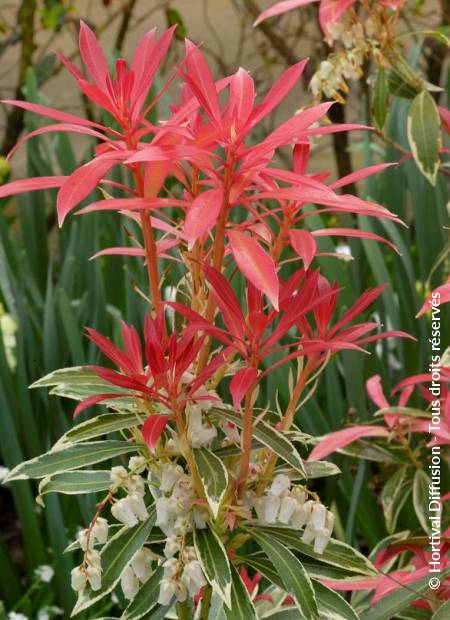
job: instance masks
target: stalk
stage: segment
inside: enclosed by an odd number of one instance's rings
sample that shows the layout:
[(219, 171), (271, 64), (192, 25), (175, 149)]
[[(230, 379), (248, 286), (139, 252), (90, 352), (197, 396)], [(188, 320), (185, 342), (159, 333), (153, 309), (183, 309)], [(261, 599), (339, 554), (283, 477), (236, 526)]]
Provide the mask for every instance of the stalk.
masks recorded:
[(209, 584), (205, 586), (204, 593), (201, 603), (200, 615), (199, 620), (208, 620), (209, 616), (209, 612), (211, 605), (212, 592), (212, 588)]
[(242, 499), (245, 489), (246, 482), (248, 477), (251, 454), (251, 449), (253, 430), (253, 412), (252, 401), (254, 390), (254, 389), (247, 393), (245, 400), (245, 405), (243, 418), (242, 441), (242, 451), (240, 472), (238, 490), (238, 497)]

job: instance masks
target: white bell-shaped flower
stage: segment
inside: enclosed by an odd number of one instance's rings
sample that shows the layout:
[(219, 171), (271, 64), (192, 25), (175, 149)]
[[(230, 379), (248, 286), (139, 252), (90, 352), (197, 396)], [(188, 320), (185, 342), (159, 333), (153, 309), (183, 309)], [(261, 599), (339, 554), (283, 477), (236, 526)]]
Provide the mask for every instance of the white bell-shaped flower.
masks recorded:
[(134, 572), (131, 566), (127, 566), (123, 572), (121, 576), (120, 583), (123, 594), (125, 598), (129, 600), (133, 600), (139, 590), (139, 581)]
[(187, 563), (183, 569), (182, 578), (182, 582), (186, 587), (191, 597), (197, 595), (200, 589), (206, 584), (206, 580), (200, 563), (198, 560), (194, 560)]
[(111, 468), (110, 477), (111, 481), (114, 485), (118, 486), (122, 485), (129, 475), (127, 470), (122, 466), (115, 466)]
[(176, 585), (174, 581), (169, 579), (164, 579), (161, 581), (159, 593), (158, 603), (163, 606), (168, 606), (171, 602), (175, 595), (176, 591)]
[(314, 527), (318, 530), (322, 529), (325, 525), (327, 513), (327, 511), (324, 505), (320, 503), (316, 503), (313, 508), (311, 514), (311, 522)]
[(294, 514), (297, 509), (298, 505), (297, 501), (293, 498), (288, 495), (288, 496), (282, 498), (279, 512), (278, 517), (278, 521), (283, 524), (288, 524), (291, 518)]
[(152, 562), (155, 558), (155, 556), (151, 550), (147, 548), (143, 547), (135, 554), (131, 562), (131, 566), (134, 572), (134, 573), (141, 583), (146, 583), (152, 574)]
[(271, 496), (279, 497), (289, 490), (291, 485), (291, 481), (290, 481), (289, 477), (283, 474), (279, 474), (275, 476), (275, 477), (272, 483), (268, 492)]
[(138, 520), (132, 507), (128, 497), (125, 497), (115, 502), (111, 508), (111, 513), (117, 521), (118, 521), (129, 527), (131, 527), (137, 524)]
[(165, 463), (161, 469), (161, 475), (160, 490), (166, 493), (171, 492), (175, 484), (183, 474), (183, 470), (180, 465), (176, 465), (172, 463)]
[(164, 549), (164, 554), (166, 558), (171, 558), (175, 556), (180, 551), (181, 547), (182, 540), (180, 536), (172, 535), (167, 537)]
[(164, 573), (164, 579), (170, 579), (174, 578), (178, 571), (179, 567), (179, 560), (175, 558), (171, 558), (167, 560), (166, 560), (163, 565)]
[(101, 568), (95, 565), (91, 566), (87, 565), (86, 572), (87, 579), (93, 591), (97, 591), (97, 590), (101, 589)]
[(321, 530), (317, 532), (315, 537), (314, 544), (314, 551), (319, 554), (323, 553), (331, 537), (332, 530), (326, 527)]
[(85, 551), (89, 548), (87, 547), (92, 547), (93, 541), (93, 536), (89, 534), (89, 529), (79, 530), (77, 537), (79, 543), (82, 550)]
[(143, 498), (140, 494), (136, 493), (132, 493), (128, 495), (128, 500), (131, 508), (134, 513), (139, 520), (142, 521), (146, 520), (148, 517), (148, 512)]
[(82, 591), (85, 587), (87, 582), (87, 578), (85, 573), (80, 566), (76, 566), (78, 567), (73, 568), (71, 572), (71, 585), (72, 589), (78, 592)]
[(143, 472), (147, 467), (147, 460), (142, 456), (132, 456), (129, 460), (128, 465), (129, 471), (133, 471), (137, 474), (139, 474)]
[(277, 518), (280, 507), (281, 501), (279, 497), (267, 495), (260, 497), (255, 500), (254, 505), (258, 518), (261, 522), (269, 524), (271, 523), (275, 523)]
[(108, 535), (108, 521), (102, 517), (98, 517), (95, 522), (92, 528), (92, 535), (97, 542), (101, 544), (106, 543)]
[(135, 493), (143, 497), (145, 495), (146, 487), (144, 480), (140, 475), (132, 475), (125, 481), (123, 486), (128, 493)]

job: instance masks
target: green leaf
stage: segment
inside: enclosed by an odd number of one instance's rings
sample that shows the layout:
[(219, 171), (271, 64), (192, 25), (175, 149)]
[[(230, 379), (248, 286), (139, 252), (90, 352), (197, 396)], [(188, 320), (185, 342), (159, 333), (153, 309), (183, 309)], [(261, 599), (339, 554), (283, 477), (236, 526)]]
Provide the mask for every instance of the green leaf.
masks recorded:
[(157, 604), (159, 595), (160, 585), (163, 575), (164, 570), (162, 566), (159, 566), (155, 571), (147, 582), (142, 585), (132, 602), (127, 606), (121, 617), (124, 620), (137, 620), (150, 612)]
[(72, 613), (73, 616), (86, 609), (112, 591), (120, 579), (122, 573), (131, 561), (136, 553), (140, 550), (145, 543), (154, 525), (156, 518), (156, 514), (153, 506), (149, 512), (149, 517), (144, 521), (130, 528), (124, 527), (108, 541), (101, 551), (102, 579), (102, 586), (100, 590), (94, 592), (88, 587), (81, 592)]
[(217, 518), (221, 503), (227, 490), (228, 482), (228, 475), (227, 470), (223, 462), (215, 454), (208, 450), (204, 449), (194, 449), (194, 456), (199, 474), (204, 488), (206, 497), (215, 519)]
[(399, 514), (409, 495), (412, 489), (412, 480), (408, 466), (405, 465), (399, 468), (387, 482), (384, 487), (381, 497), (386, 524), (386, 528), (390, 534), (394, 531)]
[(322, 554), (315, 553), (312, 546), (303, 542), (300, 537), (298, 531), (290, 528), (266, 526), (259, 526), (251, 531), (264, 532), (267, 536), (272, 536), (287, 546), (309, 557), (324, 563), (340, 568), (357, 575), (372, 576), (379, 574), (372, 563), (362, 554), (348, 545), (344, 543), (332, 538)]
[(41, 496), (52, 492), (66, 494), (77, 494), (92, 493), (107, 490), (111, 483), (111, 474), (110, 470), (84, 470), (80, 471), (74, 471), (57, 474), (53, 476), (44, 478), (39, 485), (39, 495)]
[[(306, 479), (307, 475), (303, 461), (291, 441), (284, 435), (265, 422), (261, 420), (254, 425), (253, 434), (254, 438), (277, 454), (282, 459), (298, 472)], [(243, 424), (243, 420), (233, 412), (225, 409), (212, 408), (210, 413), (235, 424), (241, 429)]]
[(64, 444), (83, 441), (114, 432), (126, 429), (141, 423), (135, 413), (106, 413), (81, 423), (72, 428), (61, 437), (55, 445), (59, 447)]
[(416, 418), (431, 418), (431, 413), (418, 409), (407, 407), (394, 406), (392, 407), (386, 407), (375, 412), (374, 416), (379, 417), (389, 413), (396, 413), (401, 415), (408, 416)]
[(450, 600), (448, 600), (442, 604), (441, 605), (432, 616), (432, 620), (447, 620), (450, 616)]
[(376, 75), (376, 79), (373, 91), (373, 98), (372, 103), (373, 113), (377, 127), (380, 131), (383, 130), (386, 120), (388, 110), (389, 92), (389, 88), (386, 71), (383, 67), (379, 67)]
[(313, 585), (317, 600), (321, 620), (326, 618), (330, 620), (358, 620), (358, 617), (356, 613), (353, 609), (341, 595), (327, 587), (318, 581), (313, 580)]
[(427, 474), (422, 469), (418, 469), (415, 473), (413, 483), (413, 504), (415, 512), (420, 524), (426, 533), (430, 532), (429, 512), (428, 510), (429, 488), (431, 482)]
[(341, 473), (341, 471), (337, 465), (329, 461), (315, 461), (309, 462), (307, 461), (304, 463), (306, 472), (308, 479), (313, 479), (337, 475)]
[(134, 452), (143, 447), (137, 444), (133, 444), (123, 441), (112, 441), (107, 441), (89, 442), (71, 445), (63, 449), (54, 449), (42, 455), (18, 465), (14, 468), (4, 480), (4, 483), (22, 479), (33, 478), (41, 478), (87, 466), (104, 461), (129, 452)]
[(229, 609), (225, 606), (224, 610), (227, 620), (257, 620), (256, 610), (245, 586), (235, 568), (231, 565), (231, 576), (232, 580), (231, 589), (231, 608)]
[(226, 551), (219, 537), (211, 529), (203, 529), (201, 530), (194, 530), (194, 544), (198, 558), (201, 563), (206, 578), (212, 587), (213, 591), (217, 593), (227, 606), (231, 608), (231, 585), (232, 581), (230, 567)]
[[(399, 586), (396, 590), (385, 596), (377, 603), (364, 613), (360, 615), (361, 620), (385, 620), (388, 618), (394, 618), (398, 613), (407, 608), (410, 604), (423, 595), (427, 595), (429, 591), (429, 583), (430, 575), (427, 575), (417, 581), (409, 583), (407, 588)], [(441, 573), (440, 578), (442, 579), (450, 573), (450, 568)]]
[(248, 531), (254, 539), (264, 551), (272, 563), (279, 574), (283, 582), (285, 591), (294, 597), (298, 609), (306, 620), (313, 620), (319, 618), (317, 603), (312, 583), (307, 572), (298, 558), (285, 546), (275, 538), (258, 530), (253, 529)]
[(432, 185), (435, 185), (440, 162), (439, 155), (441, 143), (440, 119), (436, 103), (430, 93), (425, 90), (415, 97), (410, 107), (407, 126), (409, 144), (416, 163), (422, 173)]

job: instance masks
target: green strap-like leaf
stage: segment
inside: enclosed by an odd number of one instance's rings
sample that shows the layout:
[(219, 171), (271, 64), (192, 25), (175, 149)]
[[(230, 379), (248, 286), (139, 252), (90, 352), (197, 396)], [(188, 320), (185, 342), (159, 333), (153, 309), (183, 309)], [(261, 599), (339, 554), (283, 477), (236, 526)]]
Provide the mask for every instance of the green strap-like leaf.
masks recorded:
[(450, 619), (450, 600), (448, 600), (442, 604), (436, 611), (432, 616), (432, 620), (448, 620), (449, 617)]
[(406, 465), (397, 470), (387, 482), (384, 487), (381, 497), (387, 530), (391, 533), (395, 528), (398, 517), (403, 506), (412, 489), (412, 479), (409, 468)]
[(374, 86), (372, 103), (373, 113), (378, 129), (382, 130), (385, 124), (388, 110), (389, 90), (389, 86), (386, 71), (383, 67), (379, 67), (376, 76), (375, 86)]
[(101, 589), (95, 592), (88, 587), (81, 592), (72, 613), (73, 616), (88, 608), (96, 602), (112, 591), (120, 579), (122, 573), (131, 561), (136, 553), (140, 550), (145, 543), (154, 525), (156, 518), (155, 509), (152, 507), (149, 511), (149, 517), (144, 521), (131, 528), (123, 528), (108, 541), (101, 551), (102, 579), (102, 584)]
[(231, 571), (226, 551), (221, 541), (215, 533), (209, 529), (204, 529), (200, 530), (194, 530), (194, 544), (198, 558), (201, 563), (206, 578), (212, 587), (214, 592), (218, 594), (229, 608), (231, 604)]
[(231, 565), (231, 576), (232, 580), (231, 591), (231, 608), (224, 606), (225, 613), (227, 620), (257, 620), (257, 617), (255, 608), (247, 590), (235, 568)]
[(281, 577), (286, 592), (294, 597), (298, 609), (306, 620), (316, 620), (319, 616), (317, 602), (312, 584), (308, 574), (300, 561), (290, 550), (276, 539), (267, 534), (260, 531), (256, 531), (252, 529), (250, 533), (253, 538), (264, 551)]
[[(430, 592), (429, 585), (430, 575), (428, 575), (414, 582), (410, 582), (407, 587), (400, 586), (391, 593), (386, 595), (377, 603), (360, 616), (361, 620), (385, 620), (389, 618), (393, 618), (403, 610), (410, 606), (411, 603)], [(450, 573), (450, 569), (441, 573), (440, 578), (442, 579)]]
[(423, 470), (419, 469), (415, 473), (413, 483), (413, 503), (415, 512), (420, 524), (425, 532), (430, 532), (429, 509), (429, 486), (431, 483), (430, 479), (426, 473)]
[(228, 474), (225, 466), (222, 461), (212, 452), (204, 448), (194, 450), (194, 456), (202, 483), (204, 488), (206, 497), (215, 519), (217, 518), (221, 503), (225, 495), (228, 484)]
[[(291, 441), (283, 434), (272, 427), (264, 421), (261, 420), (254, 425), (253, 435), (255, 439), (265, 446), (269, 448), (294, 469), (302, 475), (303, 479), (307, 479), (307, 475), (303, 461)], [(215, 414), (220, 418), (233, 423), (240, 428), (242, 428), (243, 421), (241, 417), (230, 411), (225, 409), (213, 408), (210, 414)]]
[(378, 574), (372, 563), (363, 555), (350, 546), (335, 539), (331, 539), (323, 553), (319, 554), (314, 552), (312, 545), (304, 543), (299, 536), (299, 532), (290, 528), (266, 526), (259, 526), (253, 530), (274, 537), (282, 543), (291, 548), (309, 557), (319, 561), (348, 571), (348, 573), (367, 576), (373, 576)]
[(138, 425), (140, 421), (134, 413), (106, 413), (84, 422), (72, 428), (59, 439), (56, 446), (62, 446), (65, 444), (78, 442), (87, 440), (110, 433), (115, 432)]
[(46, 453), (40, 456), (20, 464), (13, 469), (8, 476), (4, 479), (4, 483), (16, 480), (31, 478), (42, 478), (56, 474), (69, 471), (114, 458), (125, 453), (137, 451), (141, 446), (123, 441), (99, 441), (71, 445), (63, 449), (53, 449)]
[(160, 589), (160, 585), (163, 575), (163, 567), (159, 566), (155, 571), (147, 582), (142, 585), (132, 602), (127, 606), (121, 617), (124, 620), (137, 620), (150, 613), (157, 604)]
[(111, 483), (111, 474), (110, 470), (84, 470), (80, 471), (74, 471), (57, 474), (53, 476), (44, 478), (39, 485), (39, 495), (42, 495), (53, 492), (65, 494), (78, 494), (99, 492), (108, 489)]
[(418, 167), (431, 184), (435, 185), (439, 167), (439, 152), (441, 145), (441, 135), (439, 114), (436, 103), (431, 95), (427, 90), (424, 90), (414, 98), (409, 110), (407, 127), (409, 144), (414, 158)]
[(313, 580), (313, 587), (316, 595), (320, 616), (320, 618), (328, 618), (331, 620), (358, 620), (358, 616), (354, 610), (341, 595), (327, 587), (318, 581)]

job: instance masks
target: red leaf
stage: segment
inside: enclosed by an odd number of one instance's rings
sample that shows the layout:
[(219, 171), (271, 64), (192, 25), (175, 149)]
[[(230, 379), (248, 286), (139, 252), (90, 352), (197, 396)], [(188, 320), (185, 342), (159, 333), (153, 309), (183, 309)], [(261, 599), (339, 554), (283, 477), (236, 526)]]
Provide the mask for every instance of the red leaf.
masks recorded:
[(380, 409), (385, 408), (390, 406), (383, 392), (380, 375), (375, 375), (367, 380), (366, 385), (366, 390), (370, 398)]
[(223, 189), (211, 189), (200, 194), (196, 197), (188, 208), (184, 228), (184, 235), (188, 242), (188, 249), (190, 250), (198, 239), (202, 237), (204, 233), (213, 228), (221, 209), (223, 198)]
[(66, 180), (58, 193), (57, 202), (57, 207), (59, 226), (62, 226), (66, 215), (94, 190), (99, 182), (103, 177), (112, 167), (116, 165), (117, 161), (110, 159), (95, 159), (75, 170)]
[(256, 20), (253, 25), (256, 26), (266, 19), (280, 15), (305, 5), (310, 4), (319, 0), (284, 0), (275, 4), (261, 13)]
[(328, 33), (331, 26), (338, 21), (346, 10), (356, 2), (356, 0), (321, 0), (319, 11), (319, 19), (322, 30), (326, 33)]
[(232, 395), (233, 403), (235, 410), (238, 410), (243, 399), (254, 384), (258, 375), (258, 369), (250, 367), (238, 370), (234, 375), (230, 383), (230, 391)]
[(317, 244), (314, 238), (310, 232), (306, 230), (294, 229), (289, 231), (289, 237), (291, 245), (297, 254), (302, 258), (305, 269), (308, 269), (317, 251)]
[(254, 80), (246, 70), (240, 68), (232, 77), (230, 84), (230, 90), (228, 114), (234, 123), (237, 130), (245, 125), (252, 111), (255, 98)]
[(60, 187), (65, 183), (68, 178), (67, 176), (50, 176), (48, 177), (36, 177), (14, 181), (0, 186), (0, 198), (32, 191), (51, 189)]
[(152, 415), (146, 419), (142, 427), (142, 433), (145, 443), (153, 450), (162, 434), (163, 431), (169, 419), (167, 415)]
[(276, 310), (278, 310), (279, 286), (278, 278), (274, 262), (270, 255), (266, 253), (256, 241), (241, 232), (235, 231), (230, 231), (228, 235), (232, 252), (239, 268), (243, 274), (255, 287), (266, 295)]
[(309, 59), (304, 59), (287, 69), (278, 79), (273, 85), (260, 104), (254, 108), (254, 110), (249, 119), (249, 124), (252, 127), (261, 121), (266, 116), (283, 100), (296, 84), (301, 76)]
[(312, 231), (312, 235), (315, 237), (338, 236), (354, 237), (372, 240), (387, 244), (398, 254), (400, 255), (399, 251), (395, 244), (388, 240), (376, 234), (361, 230), (357, 229), (345, 228), (329, 228)]
[[(423, 315), (432, 310), (433, 307), (438, 307), (442, 304), (446, 303), (450, 303), (450, 278), (447, 283), (435, 289), (432, 293), (427, 299), (415, 317), (419, 317)], [(432, 300), (434, 303), (432, 304)]]
[(396, 162), (391, 162), (387, 163), (383, 163), (370, 166), (364, 168), (355, 172), (345, 176), (330, 184), (329, 188), (335, 189), (343, 187), (364, 179), (368, 177), (384, 170), (387, 168), (398, 165)]
[(187, 80), (192, 90), (203, 107), (210, 117), (220, 126), (221, 122), (220, 108), (217, 96), (216, 87), (208, 64), (198, 48), (190, 41), (186, 39), (186, 57), (185, 61), (188, 73), (189, 80)]
[(112, 393), (108, 394), (104, 394), (94, 395), (87, 398), (77, 405), (74, 411), (73, 416), (74, 417), (78, 416), (81, 412), (88, 408), (97, 404), (105, 400), (125, 397), (129, 397), (129, 394)]
[(20, 108), (54, 120), (90, 127), (94, 127), (98, 129), (104, 129), (101, 125), (92, 121), (79, 117), (78, 116), (38, 104), (30, 102), (18, 100), (3, 100), (2, 103), (13, 105)]
[(81, 20), (80, 22), (79, 41), (80, 54), (87, 69), (94, 82), (101, 88), (106, 87), (106, 79), (108, 75), (108, 65), (104, 53), (91, 29)]
[(385, 437), (389, 435), (389, 431), (383, 427), (366, 425), (362, 425), (344, 429), (330, 433), (323, 437), (321, 441), (315, 446), (308, 458), (308, 461), (313, 461), (320, 460), (334, 452), (346, 446), (363, 437), (374, 436), (380, 436)]

